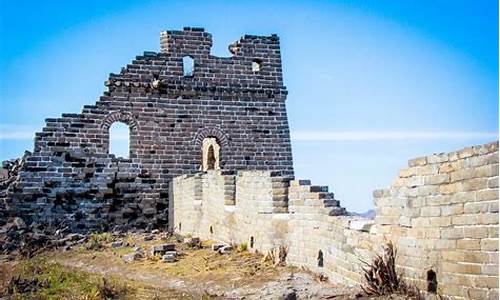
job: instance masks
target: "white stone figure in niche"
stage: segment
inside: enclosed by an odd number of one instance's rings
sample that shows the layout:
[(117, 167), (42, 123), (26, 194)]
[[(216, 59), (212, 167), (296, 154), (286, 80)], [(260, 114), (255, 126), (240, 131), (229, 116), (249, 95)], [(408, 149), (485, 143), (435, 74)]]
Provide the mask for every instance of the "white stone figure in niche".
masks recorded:
[(216, 138), (212, 137), (208, 137), (203, 140), (202, 149), (202, 171), (213, 170), (220, 170), (220, 146), (217, 142)]

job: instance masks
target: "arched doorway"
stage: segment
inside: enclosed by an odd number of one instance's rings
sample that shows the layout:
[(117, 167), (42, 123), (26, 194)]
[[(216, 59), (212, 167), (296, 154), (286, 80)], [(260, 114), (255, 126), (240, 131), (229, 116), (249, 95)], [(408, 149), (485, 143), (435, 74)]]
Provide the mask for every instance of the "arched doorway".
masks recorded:
[(201, 167), (202, 171), (215, 170), (220, 170), (220, 146), (215, 137), (208, 137), (203, 139), (202, 148), (202, 162)]

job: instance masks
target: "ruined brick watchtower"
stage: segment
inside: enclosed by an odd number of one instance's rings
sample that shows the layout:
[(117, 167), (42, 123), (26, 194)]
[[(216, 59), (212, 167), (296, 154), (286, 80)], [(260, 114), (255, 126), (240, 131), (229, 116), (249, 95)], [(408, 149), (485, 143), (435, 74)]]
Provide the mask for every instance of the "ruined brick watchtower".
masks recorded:
[[(63, 114), (61, 118), (46, 119), (46, 125), (41, 132), (36, 133), (34, 152), (27, 156), (16, 183), (8, 187), (6, 195), (7, 209), (21, 211), (24, 217), (39, 221), (48, 221), (69, 215), (75, 218), (74, 226), (81, 228), (101, 227), (107, 224), (161, 225), (167, 223), (168, 186), (172, 177), (213, 168), (227, 170), (273, 170), (292, 175), (293, 170), (289, 131), (285, 103), (287, 91), (283, 85), (279, 41), (277, 36), (245, 36), (229, 46), (232, 57), (215, 57), (210, 54), (212, 43), (211, 35), (200, 28), (185, 28), (181, 31), (161, 32), (161, 53), (145, 52), (123, 68), (119, 74), (111, 74), (106, 82), (107, 90), (94, 105), (85, 105), (81, 113)], [(130, 132), (130, 153), (128, 158), (117, 158), (109, 152), (109, 128), (115, 122), (122, 122), (128, 125)]]

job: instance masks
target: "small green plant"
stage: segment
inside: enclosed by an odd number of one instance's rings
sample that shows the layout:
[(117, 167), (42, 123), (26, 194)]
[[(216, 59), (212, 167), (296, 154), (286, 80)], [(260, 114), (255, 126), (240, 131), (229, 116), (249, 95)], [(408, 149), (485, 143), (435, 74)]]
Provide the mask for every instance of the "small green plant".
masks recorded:
[(86, 244), (85, 243), (85, 248), (89, 250), (96, 250), (101, 249), (104, 243), (106, 243), (113, 242), (115, 239), (113, 235), (109, 233), (105, 232), (106, 233), (95, 233), (91, 234)]
[(36, 258), (30, 260), (24, 261), (17, 267), (12, 272), (5, 282), (1, 282), (0, 296), (5, 296), (9, 299), (84, 299), (95, 300), (115, 298), (126, 295), (128, 291), (127, 287), (115, 280), (110, 279), (88, 274), (80, 271), (69, 269), (56, 263), (50, 262), (44, 259)]
[(239, 252), (244, 252), (248, 250), (248, 246), (246, 242), (239, 244), (237, 249), (238, 249)]

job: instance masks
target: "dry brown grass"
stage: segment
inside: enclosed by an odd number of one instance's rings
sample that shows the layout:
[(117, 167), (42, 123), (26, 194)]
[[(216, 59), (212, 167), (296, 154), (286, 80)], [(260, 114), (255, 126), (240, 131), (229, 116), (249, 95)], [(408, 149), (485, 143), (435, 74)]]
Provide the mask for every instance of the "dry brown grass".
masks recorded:
[(363, 291), (369, 296), (373, 295), (378, 296), (397, 294), (405, 295), (412, 298), (417, 299), (421, 298), (419, 291), (414, 287), (407, 284), (404, 280), (401, 274), (396, 271), (396, 264), (395, 262), (397, 254), (397, 250), (391, 241), (384, 246), (383, 254), (377, 255), (373, 258), (371, 263), (363, 262), (367, 265), (363, 268), (366, 284), (362, 286)]

